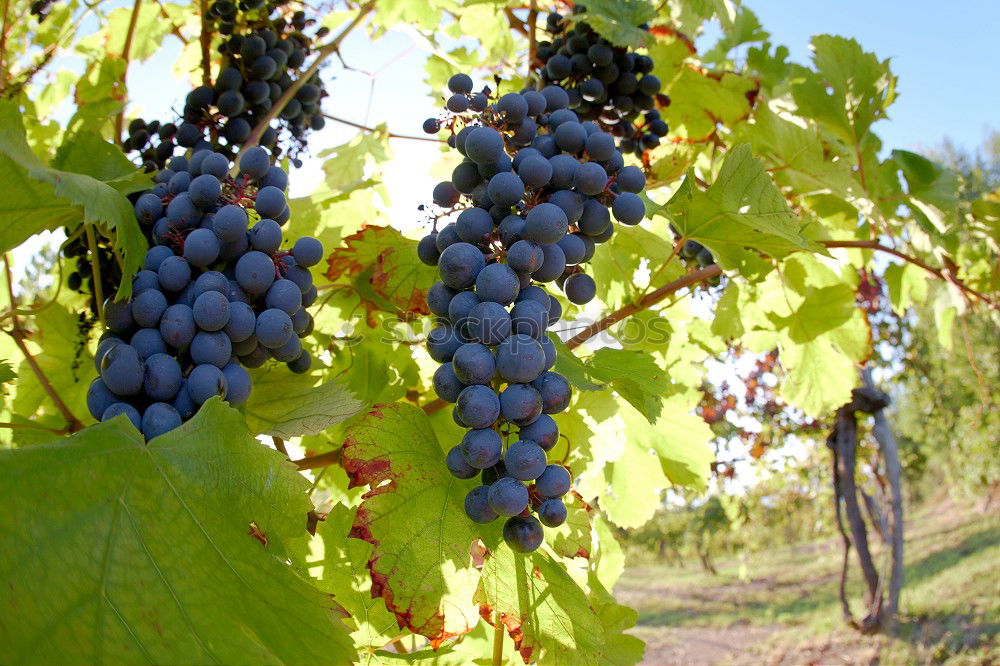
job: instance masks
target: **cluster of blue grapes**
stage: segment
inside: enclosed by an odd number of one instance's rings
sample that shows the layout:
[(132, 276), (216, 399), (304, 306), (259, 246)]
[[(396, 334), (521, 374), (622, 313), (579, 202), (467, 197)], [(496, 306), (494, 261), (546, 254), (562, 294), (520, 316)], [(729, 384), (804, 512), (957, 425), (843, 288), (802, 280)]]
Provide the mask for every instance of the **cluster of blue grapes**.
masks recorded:
[[(424, 263), (437, 266), (441, 279), (427, 291), (428, 308), (439, 320), (426, 340), (431, 357), (442, 364), (433, 375), (438, 397), (454, 404), (454, 420), (469, 431), (447, 457), (447, 466), (458, 479), (480, 475), (482, 484), (466, 495), (466, 514), (481, 524), (505, 515), (504, 537), (515, 551), (534, 551), (543, 541), (543, 525), (553, 527), (566, 520), (567, 510), (561, 498), (570, 490), (570, 474), (563, 466), (547, 463), (546, 454), (558, 442), (559, 430), (552, 416), (566, 409), (572, 393), (567, 379), (553, 371), (557, 350), (545, 331), (561, 317), (561, 303), (536, 283), (558, 282), (570, 302), (583, 305), (595, 297), (596, 285), (581, 267), (614, 232), (613, 216), (620, 224), (636, 225), (644, 218), (644, 173), (635, 166), (625, 166), (612, 136), (570, 110), (568, 92), (556, 85), (493, 97), (488, 89), (474, 94), (472, 78), (458, 73), (449, 80), (448, 115), (426, 120), (424, 131), (452, 130), (449, 143), (465, 157), (450, 179), (434, 187), (433, 202), (456, 220), (422, 238), (416, 251)], [(516, 441), (507, 445), (517, 427)]]
[[(249, 137), (253, 128), (303, 73), (302, 69), (309, 54), (312, 40), (325, 34), (323, 27), (312, 37), (303, 31), (313, 24), (302, 11), (296, 11), (287, 18), (279, 12), (275, 17), (270, 16), (278, 5), (253, 2), (232, 32), (218, 47), (225, 60), (213, 85), (196, 86), (187, 96), (179, 124), (136, 119), (130, 125), (124, 149), (139, 153), (149, 171), (161, 168), (172, 155), (176, 146), (198, 150), (209, 147), (232, 158)], [(278, 114), (277, 124), (268, 126), (259, 139), (259, 145), (268, 147), (274, 154), (281, 154), (278, 143), (287, 143), (293, 165), (301, 166), (299, 155), (306, 145), (306, 132), (320, 129), (326, 124), (319, 105), (327, 94), (318, 74), (313, 74)], [(236, 6), (228, 1), (211, 5), (216, 13), (232, 10), (234, 21)], [(291, 142), (279, 142), (279, 135), (284, 130), (291, 138)]]
[(324, 259), (322, 244), (314, 238), (300, 237), (290, 249), (283, 247), (282, 225), (290, 218), (286, 199), (287, 175), (279, 166), (272, 166), (267, 150), (256, 146), (242, 156), (237, 177), (229, 176), (230, 162), (226, 156), (206, 149), (195, 152), (189, 159), (178, 155), (157, 175), (155, 188), (139, 196), (134, 205), (137, 219), (152, 226), (152, 241), (141, 270), (132, 280), (133, 296), (128, 302), (106, 301), (104, 308), (107, 329), (99, 341), (94, 363), (100, 376), (89, 386), (87, 401), (91, 415), (102, 422), (124, 413), (148, 440), (176, 428), (194, 415), (200, 405), (216, 394), (235, 407), (245, 402), (251, 394), (251, 378), (245, 367), (258, 368), (271, 358), (285, 362), (294, 373), (307, 373), (313, 360), (299, 339), (312, 333), (314, 319), (306, 310), (318, 297), (309, 268)]
[[(585, 19), (586, 7), (577, 3), (569, 16), (553, 12), (547, 16), (546, 29), (552, 36), (551, 40), (539, 42), (537, 52), (541, 85), (556, 83), (565, 88), (570, 98), (569, 107), (576, 111), (581, 119), (596, 121), (606, 130), (620, 138), (619, 148), (623, 151), (641, 157), (644, 151), (656, 146), (669, 129), (654, 107), (669, 105), (669, 98), (661, 94), (661, 82), (652, 72), (655, 63), (648, 55), (636, 54), (623, 47), (617, 47), (598, 35)], [(639, 120), (641, 112), (647, 112), (644, 121)], [(640, 28), (649, 31), (649, 26), (644, 24)]]

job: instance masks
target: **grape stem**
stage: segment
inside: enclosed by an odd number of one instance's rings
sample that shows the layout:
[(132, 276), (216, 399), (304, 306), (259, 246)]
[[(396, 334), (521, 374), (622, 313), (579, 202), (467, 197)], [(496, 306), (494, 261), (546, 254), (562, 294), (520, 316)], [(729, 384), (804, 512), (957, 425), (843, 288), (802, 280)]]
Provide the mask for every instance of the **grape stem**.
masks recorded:
[(84, 226), (88, 244), (94, 289), (94, 293), (99, 320), (103, 328), (104, 323), (103, 288), (101, 278), (100, 265), (97, 246), (92, 225), (85, 223)]
[(359, 9), (358, 15), (347, 24), (336, 37), (319, 49), (315, 58), (311, 64), (289, 87), (253, 129), (234, 161), (238, 165), (240, 159), (246, 151), (258, 145), (260, 138), (269, 125), (284, 109), (287, 104), (317, 71), (324, 60), (334, 53), (338, 53), (341, 44), (354, 28), (361, 24), (364, 19), (374, 8), (376, 0), (370, 0)]
[(531, 0), (530, 7), (527, 19), (528, 43), (528, 75), (529, 79), (534, 67), (537, 54), (537, 44), (536, 29), (538, 12), (537, 0)]
[(142, 4), (142, 0), (135, 0), (125, 38), (122, 51), (122, 58), (124, 61), (124, 65), (121, 82), (121, 86), (122, 106), (116, 117), (115, 124), (115, 139), (121, 146), (124, 123), (125, 108), (127, 99), (125, 93), (127, 74), (129, 64), (131, 48), (138, 17)]
[(501, 621), (499, 612), (496, 612), (495, 626), (493, 646), (492, 661), (493, 666), (502, 666), (503, 648), (503, 629), (504, 625)]
[[(322, 116), (327, 119), (368, 132), (376, 132), (377, 128), (370, 127), (365, 125), (327, 114), (323, 112)], [(446, 140), (430, 137), (428, 137), (398, 134), (391, 132), (387, 132), (386, 136), (391, 139), (402, 139), (442, 143)]]
[(207, 0), (199, 0), (199, 10), (201, 17), (201, 28), (199, 37), (201, 54), (202, 85), (209, 86), (211, 81), (210, 76), (211, 65), (210, 61), (211, 33), (207, 20), (208, 8)]

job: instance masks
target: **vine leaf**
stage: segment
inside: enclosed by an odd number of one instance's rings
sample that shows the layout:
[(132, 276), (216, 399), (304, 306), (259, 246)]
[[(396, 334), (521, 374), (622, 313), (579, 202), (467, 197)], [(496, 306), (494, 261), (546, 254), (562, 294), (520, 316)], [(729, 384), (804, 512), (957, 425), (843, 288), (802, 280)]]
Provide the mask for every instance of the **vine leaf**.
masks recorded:
[(957, 174), (918, 154), (903, 150), (892, 150), (892, 158), (899, 167), (907, 183), (907, 192), (912, 203), (912, 212), (925, 231), (939, 235), (944, 234), (958, 221), (959, 187), (959, 178)]
[(801, 303), (792, 313), (785, 317), (772, 314), (772, 319), (779, 330), (785, 327), (789, 339), (795, 343), (804, 343), (812, 341), (821, 335), (844, 324), (851, 318), (855, 308), (855, 290), (849, 285), (843, 283), (820, 288), (809, 286), (805, 292)]
[(824, 155), (830, 148), (824, 144), (815, 126), (804, 127), (781, 116), (762, 103), (755, 111), (753, 124), (743, 124), (738, 128), (737, 135), (739, 139), (750, 143), (757, 154), (765, 155), (780, 167), (773, 172), (775, 180), (783, 186), (791, 187), (794, 192), (806, 194), (827, 192), (843, 199), (859, 196), (861, 188), (854, 178), (847, 160), (843, 159), (832, 161)]
[(638, 411), (625, 407), (613, 416), (597, 424), (594, 429), (594, 441), (622, 441), (623, 447), (601, 465), (589, 467), (582, 472), (579, 485), (585, 500), (599, 495), (602, 510), (608, 519), (620, 527), (631, 528), (639, 527), (652, 518), (660, 503), (661, 492), (672, 483), (701, 491), (706, 488), (714, 453), (708, 443), (713, 435), (708, 425), (691, 411), (700, 394), (695, 390), (672, 396), (664, 402), (663, 414), (653, 426)]
[(372, 545), (357, 539), (348, 538), (355, 512), (343, 504), (337, 504), (317, 527), (317, 535), (323, 543), (322, 570), (318, 576), (321, 580), (320, 587), (333, 594), (335, 598), (350, 614), (357, 627), (351, 636), (355, 644), (368, 652), (378, 649), (391, 642), (398, 633), (396, 619), (384, 606), (380, 599), (371, 595), (371, 580), (365, 566), (371, 555)]
[(750, 248), (773, 257), (782, 257), (795, 250), (824, 252), (822, 247), (802, 235), (795, 215), (759, 160), (753, 157), (749, 144), (740, 144), (728, 154), (714, 183), (703, 192), (695, 187), (693, 174), (689, 175), (668, 203), (655, 212), (668, 218), (683, 236), (697, 241), (709, 248), (724, 268), (739, 268)]
[[(612, 602), (604, 597), (598, 609), (560, 563), (542, 551), (524, 555), (515, 553), (505, 544), (501, 544), (485, 560), (480, 583), (475, 595), (482, 616), (490, 622), (499, 616), (526, 664), (533, 660), (546, 664), (633, 664), (641, 660), (643, 649), (640, 639), (622, 636), (629, 610), (610, 626), (603, 626), (602, 617), (613, 615)], [(635, 615), (632, 611), (631, 616), (634, 625)]]
[[(649, 46), (649, 54), (655, 62), (654, 73), (662, 82), (662, 93), (670, 96), (670, 104), (661, 110), (663, 118), (668, 124), (674, 137), (688, 143), (705, 143), (716, 133), (717, 123), (731, 129), (750, 114), (761, 85), (755, 79), (727, 71), (714, 71), (703, 68), (693, 61), (696, 51), (694, 44), (668, 26), (656, 24), (650, 31), (656, 38)], [(661, 151), (653, 151), (654, 159)]]
[(253, 390), (244, 408), (247, 423), (253, 433), (288, 438), (316, 434), (357, 414), (364, 407), (346, 387), (339, 383), (332, 381), (316, 385), (316, 377), (308, 374), (299, 375), (288, 373), (286, 368), (281, 365), (252, 372)]
[(578, 493), (572, 491), (563, 498), (567, 508), (567, 519), (562, 525), (556, 528), (546, 528), (545, 539), (555, 553), (562, 557), (571, 558), (575, 557), (590, 558), (592, 547), (592, 523), (593, 509), (582, 498)]
[(606, 348), (600, 349), (585, 360), (580, 359), (561, 342), (557, 347), (557, 361), (556, 370), (565, 376), (576, 387), (583, 390), (598, 390), (611, 388), (636, 408), (652, 424), (660, 415), (663, 397), (673, 390), (668, 373), (658, 366), (652, 356), (644, 352)]
[(335, 249), (328, 258), (328, 269), (326, 276), (335, 282), (363, 276), (375, 297), (365, 298), (366, 309), (401, 313), (405, 315), (429, 315), (425, 301), (426, 290), (438, 279), (435, 270), (419, 261), (416, 251), (417, 242), (406, 238), (390, 227), (366, 226), (360, 231), (344, 239), (344, 247)]
[(649, 32), (635, 26), (649, 22), (656, 17), (656, 11), (647, 0), (588, 0), (586, 4), (587, 12), (583, 15), (578, 17), (585, 21), (600, 35), (616, 46), (638, 48), (645, 47), (650, 40)]
[(499, 540), (499, 521), (484, 526), (471, 522), (464, 512), (464, 497), (477, 481), (460, 481), (451, 475), (444, 463), (445, 453), (434, 434), (429, 418), (418, 408), (404, 403), (378, 405), (348, 429), (341, 461), (351, 480), (351, 486), (370, 485), (357, 511), (351, 535), (374, 545), (368, 564), (372, 580), (372, 593), (383, 598), (388, 609), (395, 614), (400, 625), (429, 638), (435, 647), (448, 638), (468, 633), (478, 620), (471, 601), (479, 576), (472, 564), (470, 549), (474, 540), (481, 537), (489, 548)]
[[(146, 60), (154, 55), (161, 45), (164, 37), (170, 33), (177, 23), (182, 25), (185, 19), (181, 12), (182, 8), (172, 3), (146, 3), (140, 5), (130, 50), (130, 58), (133, 62)], [(77, 50), (94, 58), (106, 58), (113, 54), (120, 55), (122, 44), (122, 35), (126, 34), (133, 11), (132, 5), (125, 7), (120, 7), (110, 11), (102, 21), (102, 29), (96, 33), (87, 36), (77, 42)], [(174, 17), (167, 18), (166, 14), (174, 14)]]
[[(139, 270), (147, 245), (136, 220), (132, 205), (116, 187), (91, 175), (57, 169), (44, 165), (28, 146), (17, 103), (0, 100), (0, 179), (6, 184), (4, 197), (0, 203), (0, 252), (5, 252), (18, 246), (34, 234), (64, 226), (74, 227), (80, 222), (101, 224), (116, 231), (116, 246), (123, 254), (123, 273), (130, 276)], [(131, 280), (123, 280), (116, 295), (119, 299), (131, 295)]]
[[(80, 333), (78, 317), (59, 303), (54, 303), (32, 317), (33, 329), (27, 338), (27, 343), (36, 361), (53, 388), (62, 398), (71, 412), (79, 419), (90, 415), (86, 405), (86, 396), (90, 382), (97, 374), (94, 367), (93, 357), (85, 345)], [(19, 379), (12, 407), (14, 412), (28, 418), (40, 410), (57, 418), (56, 425), (64, 425), (63, 417), (55, 408), (47, 392), (38, 381), (28, 362), (24, 359), (18, 369)]]
[(91, 176), (113, 187), (125, 195), (138, 191), (149, 189), (154, 185), (150, 174), (137, 170), (135, 166), (118, 147), (106, 141), (97, 133), (89, 130), (83, 130), (74, 134), (72, 138), (60, 146), (52, 162), (53, 168)]
[(801, 115), (815, 119), (848, 146), (855, 146), (867, 133), (874, 122), (885, 116), (886, 109), (895, 99), (896, 77), (891, 74), (888, 60), (879, 61), (873, 53), (865, 52), (856, 40), (830, 35), (814, 36), (811, 44), (816, 73), (800, 78), (791, 89)]
[(253, 440), (239, 414), (213, 397), (188, 424), (147, 443), (125, 417), (98, 424), (62, 440), (28, 448), (0, 451), (0, 464), (8, 474), (0, 504), (0, 578), (0, 604), (5, 609), (0, 634), (6, 658), (14, 662), (63, 663), (69, 662), (174, 663), (347, 662), (357, 657), (337, 605), (288, 563), (306, 543), (305, 514), (311, 507), (307, 481), (277, 453)]

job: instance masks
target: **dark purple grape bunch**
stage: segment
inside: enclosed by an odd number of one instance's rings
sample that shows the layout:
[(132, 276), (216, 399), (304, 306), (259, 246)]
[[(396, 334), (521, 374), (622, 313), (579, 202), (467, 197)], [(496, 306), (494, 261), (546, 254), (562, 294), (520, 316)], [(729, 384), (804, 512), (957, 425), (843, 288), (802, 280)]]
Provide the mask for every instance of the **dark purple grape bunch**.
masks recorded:
[(206, 18), (221, 34), (226, 35), (232, 34), (236, 30), (240, 19), (261, 14), (259, 10), (264, 9), (264, 19), (278, 3), (267, 4), (266, 0), (243, 0), (236, 2), (229, 0), (215, 0), (209, 5)]
[[(130, 126), (125, 148), (139, 153), (148, 170), (161, 169), (177, 147), (199, 150), (208, 147), (233, 158), (250, 136), (254, 127), (265, 117), (291, 86), (303, 76), (313, 39), (320, 37), (322, 28), (311, 35), (307, 33), (315, 23), (299, 10), (287, 18), (280, 13), (272, 17), (275, 4), (255, 4), (218, 47), (224, 61), (214, 84), (197, 87), (188, 94), (178, 123), (144, 123), (140, 118)], [(306, 149), (308, 133), (326, 126), (320, 103), (328, 94), (318, 74), (314, 73), (285, 104), (278, 116), (261, 134), (257, 143), (279, 156), (286, 149), (294, 166), (301, 166), (300, 154)], [(218, 7), (236, 7), (233, 3), (222, 1), (212, 5), (221, 25), (225, 24)]]
[[(558, 282), (570, 302), (581, 305), (595, 298), (596, 285), (581, 267), (614, 232), (612, 216), (621, 224), (636, 225), (644, 218), (644, 173), (636, 167), (626, 167), (612, 137), (593, 122), (582, 122), (568, 106), (568, 94), (556, 85), (504, 95), (488, 103), (480, 112), (452, 111), (444, 124), (452, 133), (449, 141), (464, 157), (449, 180), (434, 187), (433, 202), (456, 220), (422, 238), (416, 251), (425, 264), (437, 266), (441, 280), (428, 289), (428, 309), (439, 319), (426, 340), (430, 355), (441, 364), (433, 377), (438, 397), (454, 404), (453, 417), (468, 432), (447, 456), (448, 467), (458, 479), (479, 476), (482, 483), (466, 496), (466, 512), (473, 521), (485, 523), (505, 515), (504, 536), (512, 548), (525, 553), (541, 546), (544, 526), (557, 527), (567, 518), (563, 498), (572, 483), (566, 468), (548, 462), (547, 455), (560, 438), (554, 416), (567, 408), (572, 394), (568, 380), (553, 370), (557, 351), (546, 330), (561, 318), (562, 304), (536, 283)], [(453, 95), (471, 95), (472, 79), (459, 73), (448, 82)]]
[(37, 18), (38, 23), (42, 23), (47, 17), (52, 5), (55, 4), (55, 0), (33, 0), (30, 6), (30, 14)]
[(157, 174), (155, 187), (138, 197), (134, 205), (139, 222), (153, 225), (152, 244), (144, 259), (143, 268), (132, 280), (133, 296), (128, 302), (105, 301), (104, 312), (107, 329), (98, 343), (95, 364), (100, 376), (90, 384), (87, 400), (92, 417), (104, 421), (124, 413), (148, 440), (175, 428), (192, 417), (206, 400), (217, 395), (236, 408), (249, 398), (253, 384), (246, 368), (257, 368), (274, 358), (296, 373), (308, 373), (313, 359), (300, 340), (313, 332), (313, 318), (306, 309), (318, 298), (310, 269), (325, 257), (320, 241), (302, 236), (289, 247), (284, 241), (281, 227), (290, 218), (286, 198), (287, 174), (272, 162), (266, 150), (255, 146), (241, 157), (237, 176), (229, 176), (230, 162), (225, 155), (202, 149), (189, 158), (174, 157), (167, 168)]
[(619, 149), (624, 153), (633, 153), (637, 158), (642, 159), (645, 152), (653, 149), (660, 145), (662, 139), (667, 136), (669, 129), (667, 123), (663, 120), (659, 109), (655, 109), (645, 112), (640, 120), (621, 126), (624, 131), (620, 134)]
[(540, 86), (557, 84), (564, 88), (569, 96), (568, 107), (574, 110), (582, 120), (591, 120), (621, 139), (621, 151), (634, 152), (641, 157), (643, 151), (658, 144), (658, 140), (667, 134), (667, 126), (656, 114), (656, 126), (650, 126), (651, 119), (640, 121), (640, 114), (654, 112), (657, 105), (669, 105), (669, 98), (661, 94), (661, 82), (652, 72), (654, 65), (652, 58), (614, 45), (599, 35), (585, 20), (586, 7), (577, 3), (571, 15), (562, 15), (554, 11), (547, 16), (546, 29), (552, 39), (538, 42), (537, 63)]
[[(98, 312), (95, 283), (97, 278), (94, 273), (87, 238), (81, 233), (74, 236), (74, 230), (65, 226), (64, 231), (69, 239), (61, 248), (62, 256), (74, 266), (67, 278), (66, 284), (68, 288), (88, 297), (88, 306), (91, 314)], [(113, 241), (97, 233), (95, 240), (98, 250), (96, 254), (102, 294), (114, 293), (121, 282), (122, 272), (113, 249)]]

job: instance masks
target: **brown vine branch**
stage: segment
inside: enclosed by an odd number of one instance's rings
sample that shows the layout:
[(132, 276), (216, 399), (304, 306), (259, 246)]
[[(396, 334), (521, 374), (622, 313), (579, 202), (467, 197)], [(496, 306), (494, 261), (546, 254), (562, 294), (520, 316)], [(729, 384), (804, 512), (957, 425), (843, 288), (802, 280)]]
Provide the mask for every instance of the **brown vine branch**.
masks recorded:
[[(122, 57), (124, 61), (124, 67), (122, 75), (122, 89), (123, 97), (125, 92), (127, 83), (127, 74), (129, 65), (131, 48), (138, 17), (142, 4), (142, 0), (135, 0), (132, 10), (122, 50)], [(123, 100), (121, 109), (118, 113), (115, 120), (115, 141), (121, 144), (124, 124), (125, 108), (126, 101)]]
[(165, 20), (171, 22), (171, 33), (176, 37), (186, 46), (190, 41), (182, 34), (177, 25), (173, 23), (170, 16), (169, 16), (160, 0), (156, 0), (160, 15)]
[(248, 150), (257, 145), (261, 136), (272, 121), (283, 111), (285, 107), (298, 91), (318, 70), (323, 61), (331, 55), (338, 52), (342, 42), (364, 19), (374, 8), (376, 0), (370, 0), (359, 9), (358, 15), (347, 24), (336, 37), (319, 49), (315, 58), (311, 64), (283, 94), (253, 129), (250, 135), (234, 161), (238, 164), (240, 158)]
[(210, 57), (211, 33), (208, 23), (207, 15), (208, 11), (208, 5), (207, 0), (199, 0), (199, 9), (201, 16), (201, 28), (199, 38), (201, 55), (202, 85), (206, 86), (210, 85), (211, 81), (210, 73), (211, 67)]
[(536, 32), (537, 20), (539, 12), (537, 4), (537, 0), (531, 0), (530, 7), (527, 19), (528, 43), (528, 68), (529, 76), (534, 67), (537, 53), (537, 37)]
[(67, 422), (69, 431), (76, 432), (84, 428), (83, 424), (76, 418), (49, 381), (46, 375), (28, 349), (24, 341), (23, 331), (19, 328), (15, 328), (11, 331), (7, 331), (24, 356), (30, 367), (43, 388)]
[(7, 53), (7, 41), (9, 26), (9, 0), (3, 0), (2, 11), (3, 11), (2, 22), (2, 27), (0, 27), (0, 91), (6, 87), (7, 77), (7, 72), (9, 65), (5, 60)]
[(339, 464), (342, 456), (342, 448), (313, 456), (308, 456), (300, 459), (291, 461), (297, 466), (299, 470), (305, 470), (319, 468)]
[[(36, 74), (48, 64), (54, 56), (65, 36), (74, 34), (81, 24), (95, 7), (100, 4), (100, 0), (91, 4), (85, 4), (85, 8), (69, 27), (44, 49), (40, 57), (34, 65), (27, 67), (16, 75), (11, 77), (12, 84), (8, 91), (0, 84), (0, 89), (7, 95), (12, 97), (29, 84)], [(4, 69), (0, 65), (0, 72)]]
[[(13, 314), (13, 327), (11, 331), (5, 331), (14, 341), (25, 358), (40, 384), (53, 401), (67, 423), (70, 432), (76, 432), (85, 426), (76, 418), (51, 384), (44, 372), (31, 354), (24, 342), (24, 334), (16, 315)], [(17, 309), (16, 299), (14, 294), (12, 272), (10, 266), (9, 256), (5, 252), (3, 256), (5, 274), (11, 310), (14, 313)]]
[(638, 300), (615, 311), (595, 322), (570, 339), (566, 343), (567, 347), (571, 349), (578, 347), (592, 337), (600, 333), (629, 316), (654, 305), (662, 301), (675, 292), (683, 288), (711, 278), (721, 274), (721, 268), (715, 263), (687, 274), (648, 293)]
[(529, 32), (524, 22), (515, 15), (512, 9), (506, 8), (504, 12), (509, 24), (510, 28), (522, 35), (530, 39)]
[[(334, 116), (323, 112), (322, 116), (327, 119), (367, 132), (374, 132), (378, 129), (352, 121)], [(386, 132), (389, 139), (402, 139), (441, 143), (445, 143), (445, 141), (438, 138), (399, 134), (391, 132)]]
[(950, 271), (946, 272), (931, 266), (914, 257), (871, 240), (872, 241), (820, 241), (824, 246), (830, 248), (852, 248), (869, 249), (886, 253), (897, 257), (920, 268), (942, 280), (951, 283), (966, 293), (974, 296), (991, 307), (998, 308), (998, 304), (985, 295), (966, 285)]
[(275, 449), (287, 457), (288, 453), (283, 439), (272, 435), (272, 439)]

